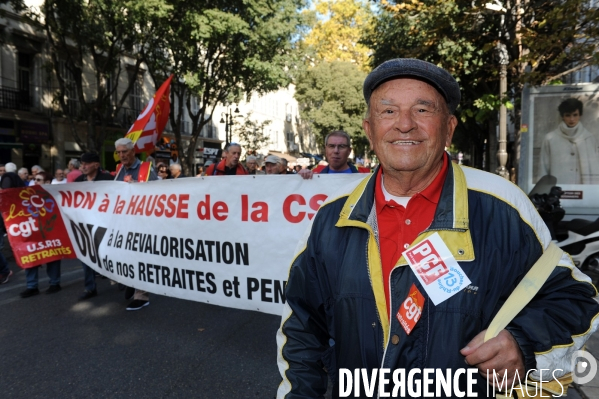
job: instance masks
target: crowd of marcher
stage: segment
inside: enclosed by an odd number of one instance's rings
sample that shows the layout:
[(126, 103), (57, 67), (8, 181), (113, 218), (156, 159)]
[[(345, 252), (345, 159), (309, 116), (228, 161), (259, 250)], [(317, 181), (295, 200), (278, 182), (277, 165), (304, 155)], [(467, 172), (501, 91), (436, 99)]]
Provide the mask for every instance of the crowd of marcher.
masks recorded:
[[(78, 159), (70, 159), (66, 169), (56, 169), (53, 176), (38, 165), (32, 166), (30, 170), (24, 166), (18, 169), (14, 163), (0, 164), (0, 185), (2, 189), (8, 188), (52, 184), (62, 184), (89, 181), (114, 180), (128, 182), (142, 182), (156, 180), (187, 178), (179, 162), (172, 162), (168, 165), (163, 162), (153, 163), (151, 158), (141, 162), (136, 156), (133, 142), (125, 138), (115, 141), (115, 153), (120, 161), (115, 172), (109, 173), (102, 168), (99, 154), (92, 152), (86, 152)], [(325, 139), (326, 158), (330, 162), (317, 165), (313, 170), (299, 165), (289, 166), (287, 159), (274, 155), (269, 155), (264, 158), (264, 164), (260, 165), (258, 158), (252, 155), (245, 156), (245, 163), (241, 163), (242, 147), (239, 143), (229, 143), (223, 151), (221, 160), (216, 163), (206, 162), (203, 171), (195, 176), (244, 175), (298, 175), (305, 179), (311, 179), (314, 173), (370, 173), (370, 168), (357, 167), (350, 162), (351, 144), (350, 136), (345, 131), (332, 131)], [(88, 300), (98, 295), (95, 280), (97, 273), (86, 264), (82, 263), (84, 275), (84, 290), (78, 300)], [(138, 310), (149, 305), (149, 296), (147, 292), (127, 287), (120, 287), (125, 289), (125, 299), (132, 300), (126, 310)], [(23, 298), (28, 298), (39, 294), (38, 281), (39, 266), (25, 269), (26, 281), (26, 289), (19, 294)], [(61, 291), (60, 280), (61, 260), (46, 263), (46, 271), (51, 283), (45, 292), (51, 294)], [(4, 256), (0, 253), (0, 284), (8, 283), (13, 273)], [(0, 242), (1, 252), (6, 231), (2, 225), (2, 232), (4, 236)]]

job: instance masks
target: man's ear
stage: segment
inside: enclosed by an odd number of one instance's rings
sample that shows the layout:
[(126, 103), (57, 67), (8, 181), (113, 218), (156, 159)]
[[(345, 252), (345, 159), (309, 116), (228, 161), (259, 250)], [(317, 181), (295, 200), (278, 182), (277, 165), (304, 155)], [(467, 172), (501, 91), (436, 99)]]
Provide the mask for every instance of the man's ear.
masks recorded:
[(454, 133), (458, 123), (457, 119), (454, 115), (450, 115), (447, 122), (447, 133), (445, 145), (446, 147), (450, 147)]
[(372, 134), (371, 129), (370, 122), (369, 120), (365, 118), (363, 121), (362, 126), (365, 133), (369, 141), (369, 145), (371, 150), (374, 150), (373, 145), (373, 143), (371, 135)]

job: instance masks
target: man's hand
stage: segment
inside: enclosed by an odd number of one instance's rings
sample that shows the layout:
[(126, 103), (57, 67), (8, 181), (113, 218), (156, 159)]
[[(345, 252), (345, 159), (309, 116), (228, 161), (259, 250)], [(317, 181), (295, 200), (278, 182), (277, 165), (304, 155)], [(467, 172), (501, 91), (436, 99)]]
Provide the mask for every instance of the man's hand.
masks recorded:
[(460, 352), (464, 357), (468, 365), (477, 367), (481, 375), (486, 378), (488, 383), (493, 383), (493, 369), (498, 377), (498, 382), (501, 383), (505, 372), (507, 371), (507, 386), (511, 387), (517, 370), (522, 382), (526, 374), (523, 355), (517, 343), (511, 334), (506, 330), (502, 330), (497, 337), (491, 339), (486, 342), (483, 342), (486, 329), (471, 340)]
[(297, 173), (304, 179), (312, 179), (313, 173), (310, 169), (302, 169)]

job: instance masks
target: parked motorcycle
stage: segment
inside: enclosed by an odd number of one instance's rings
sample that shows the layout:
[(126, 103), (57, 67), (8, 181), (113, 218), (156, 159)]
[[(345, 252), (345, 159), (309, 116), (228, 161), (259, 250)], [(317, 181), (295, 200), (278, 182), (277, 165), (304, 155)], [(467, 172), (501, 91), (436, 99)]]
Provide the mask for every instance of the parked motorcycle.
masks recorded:
[(591, 278), (595, 286), (599, 281), (599, 218), (594, 221), (583, 219), (575, 219), (568, 221), (563, 221), (565, 210), (561, 207), (560, 198), (563, 192), (557, 184), (556, 178), (552, 176), (543, 176), (535, 186), (529, 195), (529, 197), (549, 229), (552, 238), (561, 249), (570, 254), (575, 265)]

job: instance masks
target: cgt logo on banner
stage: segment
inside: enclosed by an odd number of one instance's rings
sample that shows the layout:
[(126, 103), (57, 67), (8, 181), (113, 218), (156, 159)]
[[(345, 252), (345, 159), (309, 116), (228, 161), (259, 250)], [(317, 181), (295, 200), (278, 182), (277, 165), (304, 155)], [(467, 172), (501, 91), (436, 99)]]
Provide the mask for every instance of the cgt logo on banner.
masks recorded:
[(280, 315), (285, 300), (284, 289), (290, 265), (298, 245), (322, 203), (330, 196), (337, 197), (353, 190), (367, 175), (320, 175), (311, 180), (290, 176), (233, 176), (193, 178), (157, 181), (140, 184), (107, 181), (8, 189), (0, 191), (0, 206), (16, 261), (21, 267), (26, 268), (63, 258), (77, 258), (105, 276), (129, 286), (158, 294), (242, 309), (255, 310)]
[(6, 230), (16, 259), (20, 266), (26, 268), (64, 258), (72, 258), (76, 256), (60, 212), (56, 202), (52, 196), (40, 186), (36, 185), (31, 187), (2, 190), (0, 197), (0, 208), (5, 221)]

